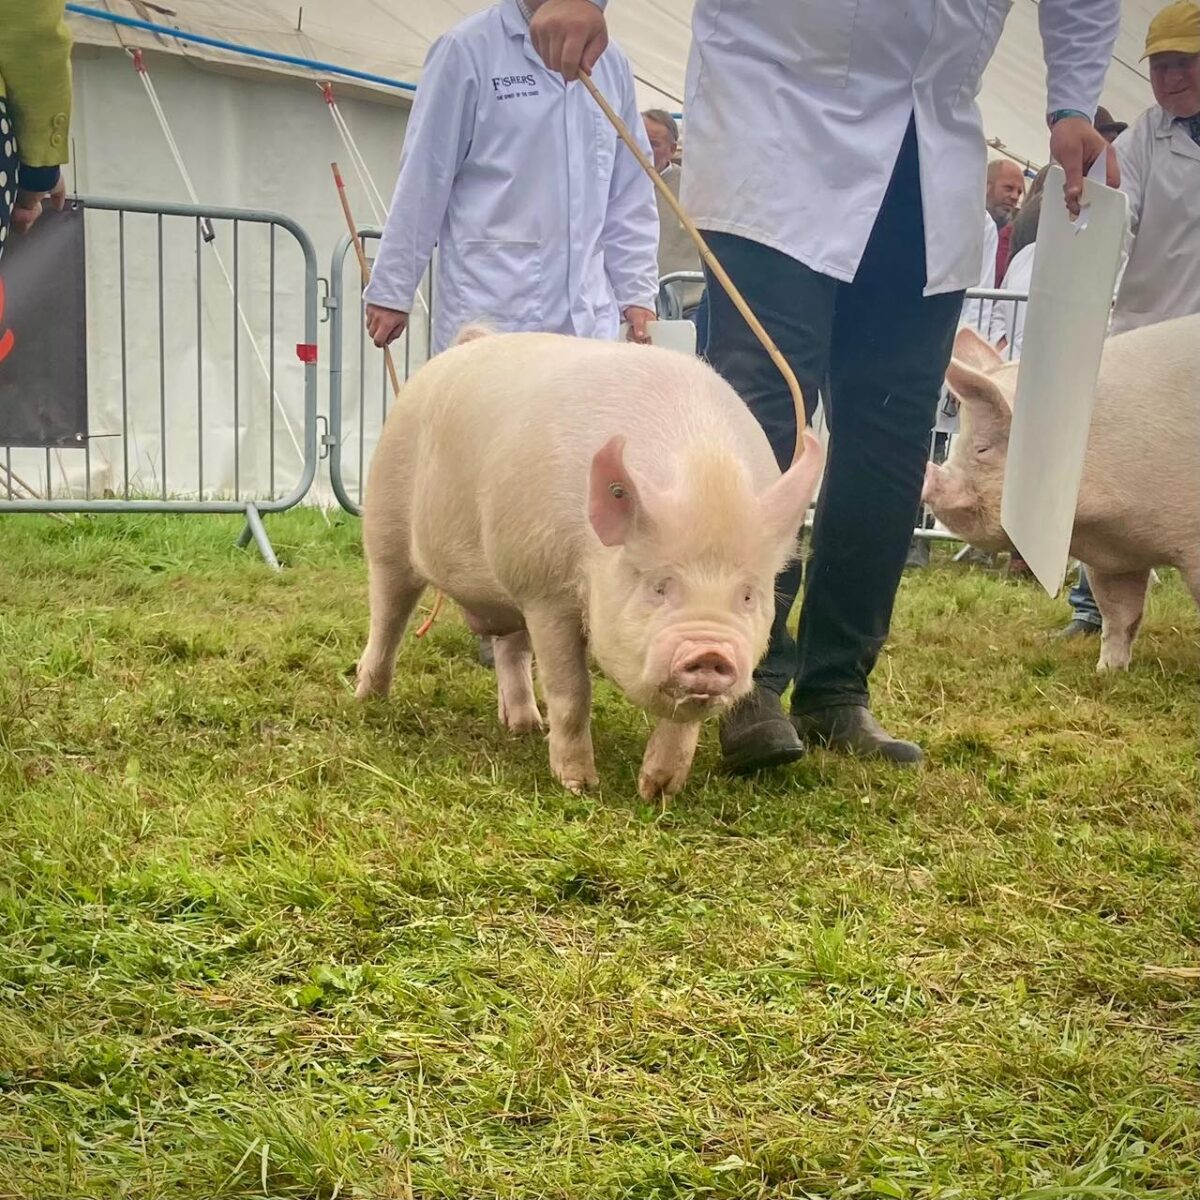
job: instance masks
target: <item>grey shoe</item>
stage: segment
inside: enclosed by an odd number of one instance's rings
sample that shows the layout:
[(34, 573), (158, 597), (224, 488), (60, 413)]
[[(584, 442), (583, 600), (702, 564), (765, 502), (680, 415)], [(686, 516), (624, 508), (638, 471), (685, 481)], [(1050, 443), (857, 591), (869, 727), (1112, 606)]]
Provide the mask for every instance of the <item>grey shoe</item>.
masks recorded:
[(779, 695), (768, 689), (757, 687), (721, 721), (719, 737), (722, 754), (722, 768), (729, 773), (742, 775), (793, 762), (804, 756), (804, 746), (792, 723), (783, 712)]
[(1058, 640), (1068, 640), (1099, 635), (1102, 630), (1102, 626), (1090, 621), (1074, 617), (1068, 624), (1053, 635)]
[(849, 704), (824, 708), (802, 713), (794, 713), (792, 719), (800, 736), (806, 741), (860, 757), (880, 758), (896, 764), (915, 765), (923, 760), (923, 752), (917, 744), (892, 737), (865, 706)]

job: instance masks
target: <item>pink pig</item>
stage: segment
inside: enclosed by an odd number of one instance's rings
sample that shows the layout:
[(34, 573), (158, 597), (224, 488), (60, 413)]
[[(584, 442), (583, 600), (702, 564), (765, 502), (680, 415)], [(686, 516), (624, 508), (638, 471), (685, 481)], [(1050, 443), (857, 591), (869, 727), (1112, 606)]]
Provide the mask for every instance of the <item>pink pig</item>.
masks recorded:
[[(1151, 571), (1156, 566), (1176, 566), (1200, 605), (1200, 313), (1115, 335), (1106, 342), (1101, 362), (1070, 550), (1085, 563), (1103, 621), (1098, 670), (1124, 669), (1129, 665)], [(1005, 363), (992, 347), (967, 327), (958, 332), (946, 382), (962, 403), (962, 426), (944, 466), (928, 465), (923, 499), (951, 532), (983, 550), (1012, 548), (1000, 520), (1002, 490), (1019, 363)]]
[(402, 632), (424, 588), (432, 585), (460, 604), (473, 631), (494, 637), (500, 721), (513, 732), (542, 728), (531, 669), (535, 657), (548, 712), (550, 766), (563, 785), (575, 792), (597, 783), (590, 729), (591, 691), (587, 652), (630, 700), (658, 718), (643, 759), (638, 790), (647, 799), (676, 793), (687, 780), (703, 718), (723, 711), (752, 689), (752, 670), (765, 651), (772, 615), (773, 579), (796, 551), (798, 532), (821, 475), (824, 455), (816, 437), (805, 434), (803, 456), (782, 475), (760, 425), (732, 389), (702, 361), (669, 350), (545, 334), (487, 334), (469, 328), (452, 348), (429, 361), (405, 387), (382, 432), (367, 481), (363, 533), (370, 580), (370, 637), (358, 666), (358, 697), (387, 694)]

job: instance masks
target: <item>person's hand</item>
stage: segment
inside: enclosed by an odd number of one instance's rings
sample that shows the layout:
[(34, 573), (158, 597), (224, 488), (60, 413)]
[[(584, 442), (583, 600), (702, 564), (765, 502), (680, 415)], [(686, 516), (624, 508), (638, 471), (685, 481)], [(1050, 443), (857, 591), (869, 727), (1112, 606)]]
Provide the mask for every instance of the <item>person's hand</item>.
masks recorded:
[(591, 0), (546, 0), (534, 14), (529, 27), (533, 45), (548, 68), (561, 73), (568, 82), (578, 78), (581, 68), (589, 73), (607, 46), (608, 38), (603, 10)]
[(1120, 186), (1120, 174), (1115, 154), (1107, 141), (1085, 117), (1063, 117), (1052, 126), (1050, 134), (1050, 150), (1052, 159), (1060, 164), (1066, 175), (1064, 194), (1065, 204), (1073, 217), (1079, 214), (1084, 175), (1102, 154), (1106, 157), (1107, 186), (1115, 188)]
[(60, 212), (65, 205), (66, 189), (65, 181), (60, 172), (58, 180), (49, 192), (32, 192), (18, 189), (12, 213), (12, 227), (22, 234), (28, 233), (42, 213), (44, 202), (48, 202), (53, 209)]
[(640, 344), (650, 344), (651, 340), (647, 325), (656, 319), (656, 315), (652, 310), (638, 306), (629, 306), (623, 311), (623, 316), (629, 327), (626, 340)]
[(406, 328), (409, 313), (368, 303), (366, 307), (366, 329), (376, 347), (383, 348), (402, 335)]

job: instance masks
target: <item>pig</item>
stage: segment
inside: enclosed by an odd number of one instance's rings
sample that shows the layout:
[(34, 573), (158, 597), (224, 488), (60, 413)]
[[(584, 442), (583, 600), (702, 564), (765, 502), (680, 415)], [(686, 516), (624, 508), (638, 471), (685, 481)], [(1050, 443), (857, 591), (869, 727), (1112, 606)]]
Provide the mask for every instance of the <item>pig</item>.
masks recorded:
[[(1070, 549), (1085, 564), (1103, 621), (1098, 671), (1127, 669), (1142, 616), (1148, 581), (1154, 566), (1176, 566), (1200, 605), (1200, 315), (1192, 315), (1112, 336), (1104, 346)], [(955, 535), (980, 548), (993, 551), (1013, 548), (1000, 521), (1002, 484), (1019, 363), (1005, 363), (993, 347), (969, 328), (958, 331), (946, 382), (961, 404), (961, 430), (943, 467), (928, 464), (923, 498), (938, 519)]]
[(425, 587), (432, 586), (457, 603), (474, 633), (494, 638), (499, 720), (511, 732), (535, 731), (543, 727), (530, 669), (535, 658), (547, 709), (550, 768), (565, 788), (577, 793), (598, 783), (591, 740), (589, 654), (629, 700), (657, 718), (640, 768), (638, 790), (646, 800), (673, 795), (684, 787), (704, 718), (726, 711), (751, 689), (753, 668), (765, 652), (773, 611), (774, 578), (796, 552), (799, 530), (823, 470), (822, 444), (806, 431), (801, 456), (782, 473), (761, 426), (731, 387), (701, 360), (668, 349), (539, 333), (495, 333), (468, 328), (451, 348), (433, 358), (405, 385), (382, 430), (370, 467), (364, 503), (363, 539), (369, 579), (370, 631), (357, 668), (357, 697), (386, 696), (402, 632)]

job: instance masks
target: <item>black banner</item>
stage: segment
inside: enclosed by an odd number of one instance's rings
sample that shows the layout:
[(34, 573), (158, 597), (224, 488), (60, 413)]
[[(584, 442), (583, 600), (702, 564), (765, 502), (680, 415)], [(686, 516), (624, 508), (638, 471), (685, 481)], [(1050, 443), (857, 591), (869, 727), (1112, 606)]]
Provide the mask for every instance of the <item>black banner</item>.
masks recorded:
[(25, 237), (10, 229), (0, 261), (0, 446), (65, 448), (82, 446), (87, 436), (87, 375), (84, 211), (70, 202), (60, 214), (47, 207)]

